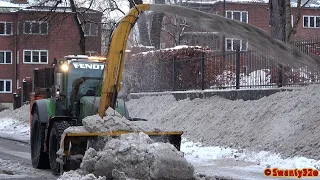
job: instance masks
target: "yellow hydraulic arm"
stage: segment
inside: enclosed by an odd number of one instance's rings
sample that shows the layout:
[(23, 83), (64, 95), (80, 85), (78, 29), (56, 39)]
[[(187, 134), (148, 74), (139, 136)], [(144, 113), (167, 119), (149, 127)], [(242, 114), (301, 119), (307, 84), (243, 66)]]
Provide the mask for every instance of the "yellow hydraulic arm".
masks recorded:
[(103, 117), (107, 108), (110, 107), (115, 108), (116, 101), (118, 92), (120, 91), (120, 83), (122, 79), (122, 73), (124, 65), (125, 53), (127, 41), (129, 35), (132, 28), (135, 24), (141, 12), (148, 10), (151, 6), (148, 4), (141, 4), (132, 8), (126, 16), (122, 18), (118, 25), (113, 32), (111, 39), (107, 56), (106, 67), (107, 67), (104, 72), (100, 102), (98, 112), (100, 117)]

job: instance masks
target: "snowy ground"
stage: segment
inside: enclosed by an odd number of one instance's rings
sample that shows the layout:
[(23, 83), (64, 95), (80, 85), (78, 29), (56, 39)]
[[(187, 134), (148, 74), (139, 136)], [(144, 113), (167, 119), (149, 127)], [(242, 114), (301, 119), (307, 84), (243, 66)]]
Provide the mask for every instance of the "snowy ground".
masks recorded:
[[(261, 179), (266, 179), (263, 175), (263, 171), (266, 167), (277, 168), (320, 168), (320, 162), (317, 153), (319, 148), (314, 144), (318, 141), (318, 137), (308, 141), (299, 141), (300, 136), (308, 137), (317, 137), (318, 127), (317, 125), (320, 109), (318, 104), (320, 96), (319, 86), (314, 85), (303, 89), (290, 92), (282, 92), (254, 101), (241, 101), (243, 100), (232, 101), (217, 97), (206, 99), (185, 100), (177, 101), (173, 97), (168, 95), (156, 97), (144, 97), (137, 100), (135, 99), (130, 100), (127, 104), (132, 117), (136, 117), (147, 118), (153, 126), (166, 127), (177, 130), (182, 130), (185, 132), (181, 149), (185, 154), (186, 159), (195, 166), (195, 169), (198, 173), (210, 175), (226, 175), (215, 170), (223, 167), (229, 171), (233, 178), (243, 179), (243, 177), (231, 174), (237, 171), (250, 174), (261, 174)], [(21, 140), (29, 140), (29, 123), (28, 106), (25, 106), (17, 110), (7, 110), (0, 113), (0, 137), (3, 137)], [(292, 143), (285, 143), (288, 137)], [(303, 145), (303, 148), (294, 149)], [(1, 160), (0, 167), (4, 164)]]
[(51, 172), (38, 170), (33, 168), (30, 166), (26, 166), (19, 163), (16, 163), (9, 160), (6, 160), (0, 159), (0, 179), (24, 179), (22, 178), (29, 179), (37, 179), (40, 177), (44, 178), (47, 177), (52, 177)]
[(15, 110), (9, 109), (0, 112), (0, 137), (23, 141), (27, 141), (30, 139), (29, 136), (30, 127), (29, 124), (29, 105), (25, 105), (20, 108)]

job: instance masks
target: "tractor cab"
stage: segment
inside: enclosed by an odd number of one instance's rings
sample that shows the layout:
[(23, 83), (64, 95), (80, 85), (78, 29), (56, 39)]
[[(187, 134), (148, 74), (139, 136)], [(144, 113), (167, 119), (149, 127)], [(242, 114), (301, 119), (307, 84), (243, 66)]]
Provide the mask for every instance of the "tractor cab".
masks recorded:
[[(82, 56), (66, 56), (64, 60), (59, 60), (55, 65), (55, 78), (54, 86), (56, 105), (56, 115), (77, 117), (79, 123), (84, 117), (92, 115), (97, 114), (98, 109), (100, 101), (101, 90), (106, 59), (99, 57), (90, 57), (80, 55)], [(128, 112), (125, 107), (123, 100), (118, 100), (117, 103), (116, 109), (122, 116), (129, 117)]]

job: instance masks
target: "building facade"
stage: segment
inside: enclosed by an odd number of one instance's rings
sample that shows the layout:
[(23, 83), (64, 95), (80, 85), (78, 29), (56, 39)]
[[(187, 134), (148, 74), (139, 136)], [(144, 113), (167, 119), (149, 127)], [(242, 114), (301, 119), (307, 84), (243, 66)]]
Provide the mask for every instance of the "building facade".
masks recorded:
[[(12, 93), (15, 93), (22, 85), (24, 79), (32, 77), (33, 71), (36, 68), (50, 67), (52, 65), (54, 58), (60, 59), (67, 55), (74, 54), (81, 54), (79, 43), (80, 39), (79, 30), (75, 21), (69, 8), (57, 8), (53, 10), (49, 7), (26, 7), (0, 7), (0, 95), (0, 103), (11, 103), (13, 99)], [(83, 13), (82, 19), (86, 40), (86, 53), (97, 55), (101, 54), (101, 30), (100, 25), (102, 13), (97, 11), (85, 9), (80, 9)]]

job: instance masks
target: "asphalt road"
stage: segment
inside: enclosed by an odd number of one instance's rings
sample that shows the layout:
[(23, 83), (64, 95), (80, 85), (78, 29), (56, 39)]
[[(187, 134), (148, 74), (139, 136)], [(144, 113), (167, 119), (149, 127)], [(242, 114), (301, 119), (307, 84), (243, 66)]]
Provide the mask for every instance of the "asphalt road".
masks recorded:
[(53, 180), (58, 179), (48, 170), (40, 170), (32, 168), (31, 161), (30, 148), (29, 144), (19, 142), (0, 138), (0, 179), (21, 180), (21, 179), (40, 180), (44, 179), (49, 180)]

